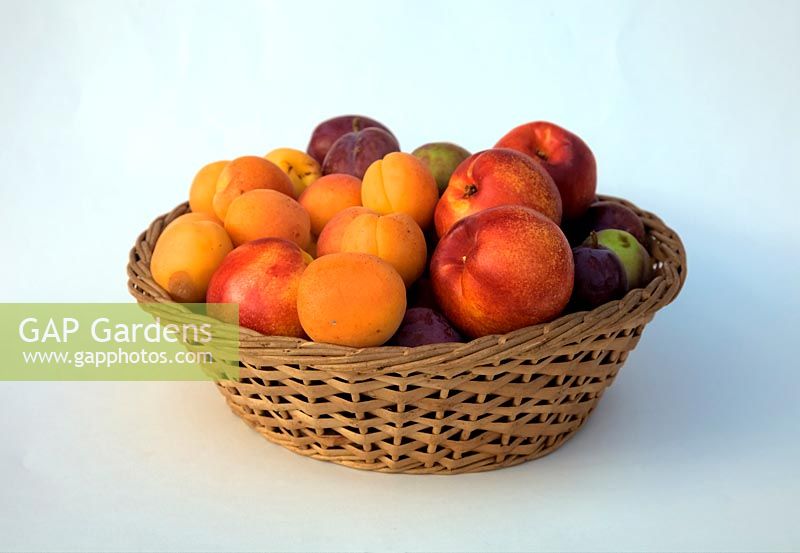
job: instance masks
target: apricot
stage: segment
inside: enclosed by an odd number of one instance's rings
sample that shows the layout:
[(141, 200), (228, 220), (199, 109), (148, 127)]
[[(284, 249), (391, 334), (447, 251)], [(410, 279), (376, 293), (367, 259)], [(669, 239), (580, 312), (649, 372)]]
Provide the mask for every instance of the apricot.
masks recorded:
[(296, 199), (311, 184), (321, 176), (321, 169), (320, 165), (314, 158), (302, 151), (290, 148), (279, 148), (271, 151), (265, 155), (265, 159), (270, 161), (276, 165), (289, 176), (291, 182), (293, 187), (293, 195)]
[(439, 197), (438, 189), (433, 175), (424, 163), (412, 155), (399, 152), (388, 153), (382, 160), (374, 161), (367, 170), (362, 183), (362, 204), (380, 214), (403, 213), (411, 216), (423, 230), (428, 228), (432, 220), (435, 207)]
[(190, 189), (189, 197), (189, 201), (192, 212), (197, 213), (206, 213), (212, 215), (221, 224), (221, 220), (217, 217), (213, 207), (213, 199), (216, 192), (216, 186), (219, 176), (223, 169), (229, 162), (225, 160), (210, 163), (201, 168), (193, 179)]
[(343, 234), (340, 247), (342, 252), (361, 252), (376, 256), (387, 262), (398, 271), (406, 286), (409, 286), (421, 276), (426, 266), (427, 248), (424, 234), (414, 220), (408, 215), (401, 213), (394, 213), (389, 215), (363, 214), (358, 216), (348, 224)]
[(212, 201), (214, 212), (221, 221), (225, 220), (229, 206), (236, 198), (249, 191), (259, 189), (271, 189), (293, 198), (293, 188), (290, 178), (278, 166), (264, 158), (256, 156), (244, 156), (231, 161), (222, 169), (216, 184), (216, 191)]
[(171, 225), (162, 233), (157, 242), (151, 260), (150, 269), (155, 281), (170, 294), (175, 301), (192, 303), (204, 301), (208, 285), (213, 274), (233, 247), (229, 237), (220, 224), (205, 220), (188, 220), (175, 225)]
[(171, 222), (165, 227), (163, 232), (165, 232), (169, 229), (173, 228), (174, 226), (189, 222), (204, 221), (212, 222), (222, 226), (222, 224), (213, 213), (197, 212), (189, 212), (178, 217)]
[(344, 232), (351, 221), (360, 215), (370, 213), (376, 213), (370, 209), (359, 206), (353, 206), (345, 209), (341, 211), (330, 220), (324, 227), (317, 240), (316, 257), (319, 257), (333, 253), (339, 253), (341, 250), (341, 242)]
[(310, 244), (311, 240), (309, 216), (299, 203), (290, 197), (274, 190), (256, 189), (245, 193), (233, 200), (228, 209), (225, 221), (225, 229), (236, 246), (255, 239), (271, 237), (282, 238), (295, 243), (302, 249), (306, 249)]
[(401, 324), (406, 308), (406, 294), (402, 278), (391, 265), (375, 256), (362, 253), (344, 252), (327, 255), (314, 260), (303, 273), (299, 283), (297, 304), (300, 323), (307, 334), (315, 341), (355, 347), (368, 347), (382, 345), (394, 334)]
[(361, 205), (361, 182), (358, 178), (344, 174), (331, 174), (322, 177), (311, 184), (301, 195), (298, 200), (310, 215), (312, 233), (318, 236), (326, 224), (338, 213), (346, 208)]

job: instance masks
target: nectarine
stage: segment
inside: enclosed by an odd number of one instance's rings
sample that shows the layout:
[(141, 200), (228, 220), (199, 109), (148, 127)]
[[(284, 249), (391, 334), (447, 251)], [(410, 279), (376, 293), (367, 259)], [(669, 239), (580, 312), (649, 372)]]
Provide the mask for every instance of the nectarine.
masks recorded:
[(527, 155), (508, 149), (491, 149), (474, 154), (461, 163), (452, 175), (448, 186), (438, 203), (435, 212), (435, 225), (437, 234), (441, 237), (460, 219), (484, 209), (501, 205), (520, 205), (537, 210), (558, 224), (561, 220), (561, 201), (559, 193), (552, 179), (542, 167)]
[(522, 206), (506, 205), (484, 210), (458, 221), (440, 241), (431, 261), (431, 277), (436, 298), (445, 315), (460, 331), (473, 338), (491, 334), (508, 332), (527, 326), (551, 320), (560, 314), (569, 301), (573, 286), (574, 271), (572, 252), (565, 236), (555, 223), (537, 211)]
[[(280, 238), (265, 238), (248, 242), (238, 247), (229, 254), (214, 274), (209, 284), (206, 299), (207, 303), (238, 303), (239, 324), (267, 335), (304, 337), (297, 310), (297, 293), (301, 275), (311, 261), (311, 257), (294, 243)], [(216, 315), (213, 306), (209, 304), (209, 314)]]
[(497, 142), (495, 148), (510, 148), (531, 156), (542, 164), (553, 179), (560, 193), (563, 207), (563, 215), (565, 219), (574, 219), (581, 216), (595, 199), (597, 175), (596, 161), (591, 150), (581, 138), (567, 130), (549, 122), (537, 121), (518, 126), (510, 131)]

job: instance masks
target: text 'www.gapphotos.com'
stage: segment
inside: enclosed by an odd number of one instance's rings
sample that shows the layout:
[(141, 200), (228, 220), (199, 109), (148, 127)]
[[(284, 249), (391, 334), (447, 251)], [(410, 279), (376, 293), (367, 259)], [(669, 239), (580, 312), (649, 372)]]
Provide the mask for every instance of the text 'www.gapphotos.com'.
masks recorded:
[(97, 368), (104, 367), (109, 368), (116, 365), (129, 364), (154, 365), (181, 364), (209, 364), (213, 362), (213, 357), (210, 352), (179, 351), (173, 354), (143, 350), (137, 351), (128, 351), (120, 349), (114, 351), (78, 351), (74, 352), (54, 351), (43, 352), (39, 351), (22, 352), (23, 362), (27, 364), (69, 365), (78, 368), (91, 366)]

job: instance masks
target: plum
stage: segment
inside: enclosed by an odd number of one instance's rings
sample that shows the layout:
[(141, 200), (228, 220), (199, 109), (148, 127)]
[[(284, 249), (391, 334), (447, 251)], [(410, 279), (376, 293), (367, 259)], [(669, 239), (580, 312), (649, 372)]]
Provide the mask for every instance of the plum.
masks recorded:
[(570, 223), (567, 233), (570, 237), (571, 244), (579, 244), (593, 231), (599, 231), (607, 229), (616, 229), (626, 231), (635, 237), (641, 244), (645, 244), (645, 231), (643, 223), (640, 217), (630, 209), (618, 203), (606, 201), (600, 201), (592, 204), (582, 217)]
[(354, 132), (373, 127), (382, 129), (392, 135), (390, 130), (379, 122), (367, 117), (356, 115), (344, 115), (329, 119), (319, 124), (312, 133), (307, 149), (308, 154), (315, 159), (321, 164), (332, 145), (342, 136), (350, 132)]
[(467, 150), (455, 144), (447, 142), (436, 142), (426, 144), (415, 149), (411, 154), (419, 159), (426, 165), (433, 175), (436, 181), (440, 194), (447, 188), (451, 175), (462, 161), (471, 155)]
[(404, 318), (398, 330), (392, 339), (391, 343), (398, 346), (413, 347), (424, 345), (451, 342), (459, 342), (464, 341), (460, 335), (442, 315), (432, 309), (424, 307), (415, 307), (407, 310)]
[(627, 276), (623, 265), (620, 259), (613, 251), (601, 246), (594, 247), (586, 246), (581, 246), (573, 249), (573, 255), (575, 271), (574, 276), (574, 286), (571, 301), (572, 306), (578, 309), (590, 309), (622, 297), (628, 290)]
[(640, 242), (631, 234), (625, 231), (616, 229), (607, 229), (597, 232), (592, 231), (583, 245), (591, 247), (602, 246), (614, 252), (619, 258), (625, 270), (629, 289), (638, 288), (647, 284), (652, 276), (652, 261), (648, 252)]
[(379, 128), (371, 127), (363, 130), (347, 133), (340, 137), (329, 149), (322, 163), (322, 175), (337, 173), (350, 174), (362, 180), (368, 167), (375, 161), (383, 158), (386, 154), (400, 151), (399, 144), (393, 135)]

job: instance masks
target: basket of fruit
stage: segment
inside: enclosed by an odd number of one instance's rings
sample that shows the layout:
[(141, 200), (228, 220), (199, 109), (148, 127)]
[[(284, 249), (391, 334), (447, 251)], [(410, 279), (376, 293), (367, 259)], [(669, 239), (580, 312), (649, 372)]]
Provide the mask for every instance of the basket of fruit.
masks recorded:
[[(448, 474), (489, 470), (541, 457), (558, 448), (583, 425), (656, 312), (676, 298), (686, 277), (686, 255), (679, 237), (656, 216), (624, 200), (596, 195), (596, 168), (593, 153), (579, 137), (550, 123), (534, 122), (513, 129), (492, 148), (472, 155), (451, 143), (430, 143), (409, 154), (401, 153), (395, 136), (376, 120), (345, 115), (322, 123), (314, 130), (307, 153), (287, 148), (206, 165), (192, 183), (189, 202), (156, 219), (136, 240), (128, 264), (129, 290), (139, 303), (204, 302), (238, 304), (237, 356), (220, 361), (238, 365), (238, 376), (216, 382), (232, 411), (266, 438), (300, 454), (356, 468), (388, 472)], [(207, 317), (179, 309), (173, 319)]]

